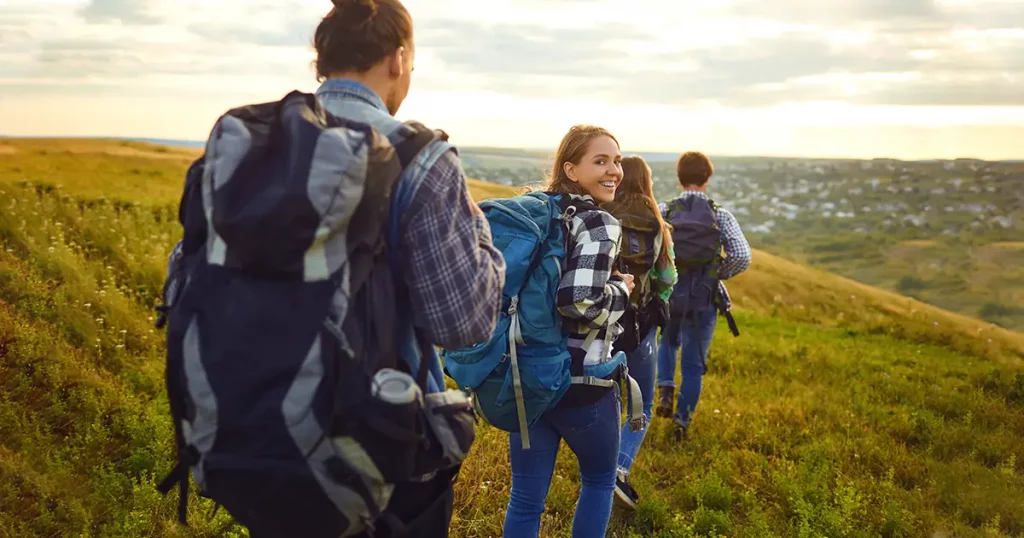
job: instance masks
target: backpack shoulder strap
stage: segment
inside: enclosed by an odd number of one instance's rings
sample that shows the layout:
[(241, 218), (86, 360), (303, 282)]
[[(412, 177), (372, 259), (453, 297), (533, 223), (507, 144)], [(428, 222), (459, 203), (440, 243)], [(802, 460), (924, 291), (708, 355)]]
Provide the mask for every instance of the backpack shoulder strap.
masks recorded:
[(416, 156), (428, 145), (436, 140), (447, 142), (449, 138), (445, 131), (438, 129), (431, 129), (419, 122), (413, 121), (408, 121), (403, 124), (402, 130), (403, 139), (394, 144), (401, 165), (403, 170), (408, 167)]
[(709, 196), (707, 199), (710, 206), (713, 214), (717, 220), (719, 216), (719, 212), (721, 208), (721, 206), (711, 198)]
[[(446, 146), (454, 151), (455, 147), (448, 143), (448, 135), (442, 130), (431, 129), (416, 121), (408, 121), (401, 126), (395, 134), (400, 139), (393, 141), (401, 169), (397, 182), (391, 195), (391, 209), (388, 234), (388, 243), (397, 246), (400, 242), (399, 232), (401, 215), (408, 210), (418, 189), (418, 181), (422, 180), (422, 175), (405, 173), (408, 168), (420, 153), (434, 142), (443, 142)], [(400, 260), (398, 249), (391, 249), (391, 262), (397, 272), (397, 265)]]

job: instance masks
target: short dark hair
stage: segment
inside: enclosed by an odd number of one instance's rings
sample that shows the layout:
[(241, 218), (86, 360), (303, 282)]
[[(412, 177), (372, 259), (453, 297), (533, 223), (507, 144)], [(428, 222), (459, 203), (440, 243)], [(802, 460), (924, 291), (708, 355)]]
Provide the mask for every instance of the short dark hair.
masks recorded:
[(334, 7), (320, 22), (314, 34), (314, 44), (317, 54), (315, 63), (318, 81), (323, 81), (333, 74), (344, 72), (365, 72), (401, 46), (409, 44), (412, 38), (412, 18), (400, 0), (333, 0)]
[(709, 158), (704, 153), (693, 151), (689, 151), (682, 154), (677, 163), (677, 177), (681, 186), (704, 186), (714, 173), (714, 168)]

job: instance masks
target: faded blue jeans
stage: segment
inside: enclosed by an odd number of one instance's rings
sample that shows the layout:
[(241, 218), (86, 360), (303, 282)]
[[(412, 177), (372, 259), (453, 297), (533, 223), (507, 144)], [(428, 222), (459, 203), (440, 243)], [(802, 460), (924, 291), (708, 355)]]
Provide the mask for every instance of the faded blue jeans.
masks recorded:
[(717, 321), (718, 310), (712, 308), (697, 316), (696, 323), (684, 321), (679, 329), (679, 346), (672, 346), (668, 332), (663, 332), (658, 352), (657, 383), (658, 387), (675, 387), (676, 358), (681, 346), (682, 352), (680, 358), (682, 383), (678, 395), (674, 420), (684, 427), (689, 427), (702, 390), (702, 378), (705, 373), (708, 354)]
[(616, 458), (618, 453), (620, 413), (619, 392), (615, 387), (594, 404), (578, 407), (557, 407), (546, 412), (529, 430), (531, 449), (522, 450), (520, 433), (510, 433), (509, 442), (512, 479), (510, 499), (504, 521), (503, 536), (519, 538), (535, 538), (539, 536), (541, 519), (554, 470), (560, 442), (563, 438), (577, 457), (582, 486), (573, 521), (572, 538), (604, 537), (606, 533), (611, 511), (613, 493), (616, 481)]
[(642, 393), (643, 413), (647, 420), (648, 425), (636, 432), (631, 431), (627, 423), (621, 430), (618, 463), (618, 469), (628, 474), (647, 432), (648, 427), (652, 418), (652, 410), (654, 401), (657, 339), (657, 327), (653, 327), (641, 341), (637, 348), (628, 355), (627, 364), (629, 374), (638, 384)]

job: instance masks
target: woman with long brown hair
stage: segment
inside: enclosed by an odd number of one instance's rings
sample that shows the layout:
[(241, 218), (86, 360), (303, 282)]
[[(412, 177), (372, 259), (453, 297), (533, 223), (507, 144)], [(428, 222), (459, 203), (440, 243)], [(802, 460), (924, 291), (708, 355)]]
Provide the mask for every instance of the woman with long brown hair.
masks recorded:
[[(585, 378), (584, 372), (614, 365), (611, 342), (618, 333), (617, 321), (625, 311), (629, 295), (633, 288), (633, 276), (615, 271), (614, 264), (619, 252), (620, 231), (619, 222), (598, 205), (613, 200), (622, 178), (621, 157), (618, 142), (609, 132), (599, 127), (582, 125), (572, 127), (564, 137), (557, 152), (546, 193), (568, 195), (560, 199), (575, 209), (569, 224), (567, 253), (557, 291), (556, 304), (567, 328), (571, 376)], [(503, 532), (505, 537), (537, 537), (560, 443), (563, 439), (577, 457), (582, 486), (573, 523), (572, 537), (605, 536), (611, 510), (619, 446), (620, 405), (617, 383), (572, 385), (553, 408), (546, 411), (528, 430), (530, 449), (524, 450), (520, 432), (511, 433), (509, 439), (512, 486)], [(613, 380), (620, 376), (621, 367), (602, 379)]]
[[(622, 226), (623, 238), (620, 259), (626, 271), (634, 275), (637, 282), (631, 295), (628, 311), (623, 320), (626, 333), (617, 345), (627, 352), (628, 371), (640, 386), (646, 423), (651, 420), (654, 399), (657, 358), (657, 330), (666, 323), (668, 300), (677, 279), (672, 244), (671, 229), (663, 219), (653, 192), (652, 170), (641, 156), (629, 156), (622, 159), (623, 179), (612, 202), (606, 203), (601, 206), (619, 220)], [(621, 433), (615, 499), (628, 508), (634, 508), (639, 496), (628, 482), (629, 472), (646, 434), (646, 424), (636, 432), (624, 427)]]

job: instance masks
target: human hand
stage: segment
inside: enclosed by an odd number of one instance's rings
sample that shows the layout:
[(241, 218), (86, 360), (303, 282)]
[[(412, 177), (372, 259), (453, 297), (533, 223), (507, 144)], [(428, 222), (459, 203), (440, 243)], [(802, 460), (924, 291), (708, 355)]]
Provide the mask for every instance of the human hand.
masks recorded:
[(627, 274), (622, 273), (615, 269), (612, 274), (614, 276), (618, 276), (623, 279), (626, 284), (629, 293), (631, 294), (635, 286), (634, 277), (633, 275), (626, 273)]

